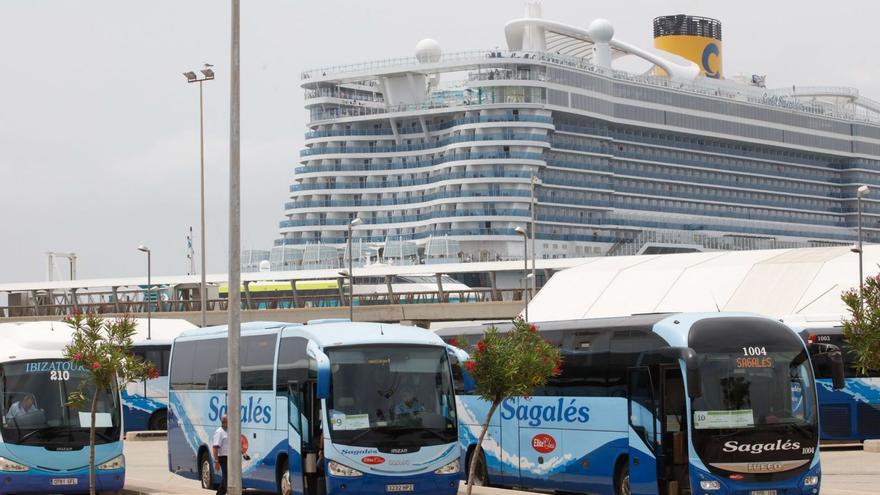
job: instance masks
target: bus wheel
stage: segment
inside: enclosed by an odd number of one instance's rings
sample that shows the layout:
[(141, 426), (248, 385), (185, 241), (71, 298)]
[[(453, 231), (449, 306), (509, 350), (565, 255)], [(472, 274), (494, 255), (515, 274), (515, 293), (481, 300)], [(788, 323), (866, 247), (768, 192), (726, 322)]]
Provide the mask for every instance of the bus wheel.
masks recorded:
[(615, 478), (615, 495), (630, 495), (630, 485), (629, 466), (628, 461), (625, 460), (618, 469)]
[(474, 486), (489, 486), (489, 480), (487, 468), (484, 455), (481, 451), (480, 456), (475, 459), (472, 451), (470, 463), (476, 463), (473, 482)]
[(167, 430), (167, 410), (159, 410), (152, 414), (149, 420), (148, 425), (149, 430)]
[(279, 490), (281, 495), (292, 495), (292, 491), (290, 475), (289, 464), (287, 459), (283, 459), (281, 466), (281, 473), (278, 480)]
[(207, 452), (203, 451), (199, 459), (199, 475), (202, 489), (211, 490), (215, 489), (215, 486), (213, 478), (213, 467), (211, 463), (211, 459)]

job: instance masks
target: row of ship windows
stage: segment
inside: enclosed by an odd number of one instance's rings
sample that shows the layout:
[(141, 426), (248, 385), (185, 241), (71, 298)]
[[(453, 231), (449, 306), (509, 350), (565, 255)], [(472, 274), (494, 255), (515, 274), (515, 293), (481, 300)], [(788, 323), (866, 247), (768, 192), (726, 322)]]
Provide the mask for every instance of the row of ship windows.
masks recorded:
[(555, 116), (556, 129), (603, 136), (619, 140), (634, 141), (678, 148), (684, 148), (704, 152), (712, 152), (731, 155), (738, 157), (749, 157), (802, 165), (831, 166), (842, 161), (839, 157), (832, 156), (798, 150), (774, 147), (742, 142), (674, 132), (661, 131), (633, 126), (617, 125), (611, 126), (605, 121), (574, 115)]
[[(728, 99), (719, 99), (695, 95), (680, 91), (673, 91), (637, 85), (600, 78), (594, 75), (557, 68), (550, 68), (547, 72), (547, 81), (594, 91), (610, 96), (665, 105), (669, 106), (757, 120), (770, 123), (791, 125), (813, 130), (818, 130), (850, 135), (854, 129), (850, 124), (816, 116), (815, 113), (823, 111), (819, 108), (810, 108), (812, 115), (800, 114), (787, 110), (775, 109), (735, 102)], [(880, 138), (880, 127), (855, 124), (858, 128), (856, 135), (868, 136)], [(768, 104), (773, 104), (774, 99), (761, 100)]]

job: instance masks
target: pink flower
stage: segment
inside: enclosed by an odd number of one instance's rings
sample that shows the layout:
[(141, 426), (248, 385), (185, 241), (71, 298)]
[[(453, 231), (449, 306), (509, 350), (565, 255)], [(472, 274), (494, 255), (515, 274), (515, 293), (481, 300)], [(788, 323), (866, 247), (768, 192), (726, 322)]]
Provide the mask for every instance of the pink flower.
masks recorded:
[(77, 353), (73, 356), (75, 360), (81, 360), (82, 358), (82, 353)]
[(473, 360), (465, 362), (465, 368), (466, 368), (468, 372), (473, 372), (475, 368), (476, 364)]
[(486, 347), (485, 343), (481, 340), (477, 342), (477, 346), (478, 352), (484, 352), (486, 348)]
[(458, 342), (456, 338), (452, 338), (451, 340), (450, 338), (450, 345), (457, 347), (458, 346)]
[(533, 333), (535, 333), (537, 332), (537, 328), (536, 325), (532, 324), (530, 327), (530, 331)]
[(159, 371), (155, 368), (151, 368), (148, 372), (148, 377), (151, 379), (156, 379), (160, 377), (160, 375)]
[(92, 363), (91, 367), (93, 370), (97, 370), (97, 369), (101, 368), (101, 367), (100, 363), (96, 362)]

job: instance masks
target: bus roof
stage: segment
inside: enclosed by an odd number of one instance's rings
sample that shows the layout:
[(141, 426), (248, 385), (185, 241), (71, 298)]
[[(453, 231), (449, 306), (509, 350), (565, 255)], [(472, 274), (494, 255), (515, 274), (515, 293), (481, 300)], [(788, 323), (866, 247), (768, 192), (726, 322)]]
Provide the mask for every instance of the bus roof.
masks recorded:
[[(611, 329), (618, 328), (651, 327), (658, 322), (674, 314), (675, 313), (654, 313), (650, 314), (641, 314), (619, 317), (597, 318), (540, 322), (533, 322), (541, 332), (550, 331), (581, 330), (596, 328)], [(501, 332), (507, 332), (513, 327), (512, 322), (507, 321), (500, 323), (494, 322), (458, 327), (452, 326), (436, 330), (436, 334), (442, 337), (455, 337), (460, 335), (464, 336), (482, 334), (485, 330), (494, 325)]]
[(0, 361), (10, 361), (36, 359), (59, 359), (63, 357), (63, 349), (72, 341), (73, 329), (63, 322), (40, 321), (40, 322), (0, 323)]
[[(309, 322), (307, 325), (278, 322), (260, 322), (242, 323), (240, 332), (244, 335), (283, 330), (283, 336), (300, 336), (312, 339), (320, 348), (344, 345), (390, 344), (395, 343), (433, 345), (444, 345), (443, 341), (433, 333), (420, 327), (368, 322), (351, 322), (347, 320), (322, 320)], [(180, 335), (180, 339), (193, 340), (215, 336), (225, 336), (229, 328), (225, 325), (185, 331)]]

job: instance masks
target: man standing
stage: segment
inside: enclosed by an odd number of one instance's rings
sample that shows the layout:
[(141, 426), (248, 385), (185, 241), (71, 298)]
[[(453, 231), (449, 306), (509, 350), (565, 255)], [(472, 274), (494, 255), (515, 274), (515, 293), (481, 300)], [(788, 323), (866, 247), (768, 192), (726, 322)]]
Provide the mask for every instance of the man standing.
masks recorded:
[[(221, 482), (217, 490), (217, 495), (225, 495), (227, 491), (227, 483), (228, 477), (227, 473), (228, 465), (228, 454), (229, 450), (228, 441), (228, 417), (224, 414), (221, 418), (221, 425), (215, 432), (212, 444), (215, 463), (214, 462), (215, 471), (221, 471), (222, 475)], [(247, 446), (242, 436), (242, 456), (245, 461), (250, 460), (247, 450)]]
[(215, 432), (213, 439), (213, 451), (215, 471), (221, 471), (222, 475), (221, 483), (218, 487), (216, 495), (225, 495), (227, 490), (227, 479), (228, 453), (229, 451), (227, 427), (228, 429), (228, 419), (226, 415), (221, 416), (221, 425)]

